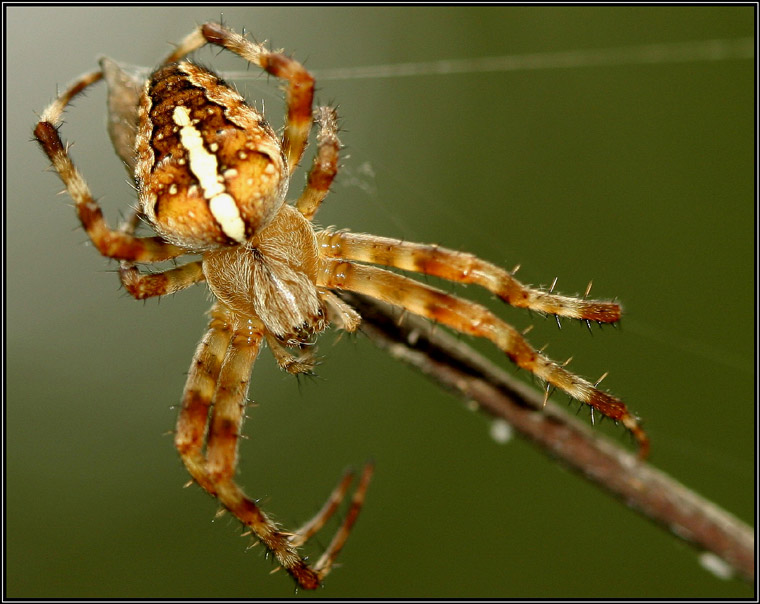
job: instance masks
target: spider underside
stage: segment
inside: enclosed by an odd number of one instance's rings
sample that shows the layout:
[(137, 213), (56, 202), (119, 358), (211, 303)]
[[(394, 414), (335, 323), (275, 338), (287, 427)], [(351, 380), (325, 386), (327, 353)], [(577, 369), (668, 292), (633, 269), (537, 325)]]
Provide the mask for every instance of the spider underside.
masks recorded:
[[(354, 475), (347, 471), (315, 517), (293, 533), (280, 529), (236, 483), (237, 449), (251, 368), (265, 340), (280, 367), (295, 374), (312, 370), (311, 343), (329, 324), (355, 332), (362, 318), (333, 292), (346, 290), (374, 297), (464, 333), (489, 339), (519, 367), (624, 425), (637, 438), (641, 457), (648, 452), (648, 437), (622, 402), (534, 350), (519, 332), (482, 306), (377, 266), (381, 265), (484, 287), (512, 306), (588, 322), (615, 323), (621, 317), (618, 303), (567, 297), (523, 286), (508, 272), (475, 256), (440, 247), (330, 229), (316, 231), (311, 222), (337, 172), (340, 145), (335, 111), (328, 107), (313, 108), (314, 80), (300, 63), (278, 52), (271, 52), (219, 24), (207, 23), (190, 33), (144, 82), (121, 70), (115, 62), (103, 58), (100, 70), (81, 76), (44, 111), (34, 133), (75, 203), (81, 223), (100, 254), (120, 261), (120, 279), (127, 292), (138, 299), (167, 295), (205, 280), (215, 297), (207, 330), (196, 349), (186, 382), (175, 437), (175, 446), (194, 481), (216, 498), (265, 545), (302, 588), (315, 589), (331, 569), (362, 507), (374, 466), (365, 464), (344, 520), (321, 557), (310, 566), (297, 549), (322, 528), (347, 495)], [(58, 132), (64, 108), (76, 95), (103, 78), (108, 84), (109, 133), (116, 152), (134, 179), (139, 205), (132, 218), (115, 230), (107, 226), (100, 208), (72, 162)], [(287, 83), (284, 134), (279, 138), (260, 113), (210, 71), (183, 59), (209, 42), (225, 48)], [(290, 177), (301, 160), (314, 120), (318, 125), (316, 154), (303, 191), (293, 205), (285, 202)], [(158, 273), (140, 273), (137, 265), (176, 259), (187, 254), (201, 254), (202, 258)], [(135, 228), (141, 218), (155, 230), (156, 236), (136, 237)]]

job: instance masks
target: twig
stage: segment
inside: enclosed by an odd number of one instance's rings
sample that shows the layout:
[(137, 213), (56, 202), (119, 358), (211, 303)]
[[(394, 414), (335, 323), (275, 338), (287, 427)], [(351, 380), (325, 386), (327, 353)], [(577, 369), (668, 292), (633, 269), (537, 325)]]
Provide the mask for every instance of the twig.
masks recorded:
[(754, 582), (754, 533), (751, 527), (662, 472), (654, 468), (549, 402), (544, 408), (542, 395), (514, 378), (442, 329), (431, 329), (431, 324), (411, 315), (400, 315), (397, 309), (368, 298), (343, 292), (341, 296), (363, 316), (362, 330), (374, 343), (392, 356), (413, 366), (438, 383), (469, 401), (475, 401), (482, 411), (492, 416), (502, 418), (546, 453), (612, 494), (627, 505), (698, 549), (712, 552), (721, 558), (746, 580)]

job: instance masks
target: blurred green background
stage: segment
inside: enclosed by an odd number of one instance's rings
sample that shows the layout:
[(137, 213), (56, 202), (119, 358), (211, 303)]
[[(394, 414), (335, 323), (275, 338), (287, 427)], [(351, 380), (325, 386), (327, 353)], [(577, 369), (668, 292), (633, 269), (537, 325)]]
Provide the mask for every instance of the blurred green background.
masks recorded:
[[(594, 379), (609, 370), (605, 384), (643, 417), (652, 440), (652, 463), (750, 523), (754, 517), (754, 99), (753, 60), (708, 60), (681, 61), (439, 75), (319, 81), (318, 100), (340, 104), (346, 167), (318, 218), (321, 224), (444, 244), (510, 267), (520, 262), (522, 280), (577, 293), (593, 278), (595, 295), (622, 299), (627, 313), (621, 329), (589, 333), (573, 323), (564, 327), (500, 306), (472, 287), (462, 293), (490, 304), (520, 329), (535, 323), (530, 339), (558, 360), (574, 355), (573, 370)], [(30, 137), (37, 116), (61, 86), (94, 67), (101, 53), (134, 65), (153, 66), (197, 23), (219, 18), (218, 8), (15, 8), (7, 8), (7, 217), (6, 596), (11, 597), (269, 597), (293, 595), (293, 584), (284, 572), (271, 577), (260, 547), (249, 550), (229, 516), (212, 522), (217, 505), (196, 488), (181, 489), (187, 477), (168, 437), (191, 356), (205, 325), (208, 296), (203, 286), (159, 302), (137, 303), (119, 292), (114, 267), (87, 245), (69, 203)], [(321, 338), (319, 379), (300, 383), (279, 371), (266, 351), (255, 368), (250, 397), (257, 402), (241, 448), (241, 482), (280, 522), (293, 527), (318, 509), (344, 467), (374, 457), (378, 468), (363, 515), (320, 597), (749, 597), (749, 585), (719, 579), (701, 567), (694, 551), (518, 440), (499, 446), (489, 436), (489, 422), (412, 371), (382, 355), (364, 336), (339, 340), (332, 331)], [(234, 8), (223, 9), (225, 22), (285, 49), (314, 70), (706, 40), (753, 36), (753, 7), (353, 8)], [(106, 138), (103, 88), (99, 86), (67, 113), (63, 134), (112, 223), (135, 197)], [(284, 107), (276, 83), (252, 71), (238, 86), (253, 100), (264, 100), (270, 121), (279, 126)], [(219, 69), (245, 70), (241, 60), (204, 49), (199, 59)], [(627, 444), (623, 431), (604, 424), (600, 429)], [(290, 188), (294, 198), (304, 180), (300, 172)], [(491, 346), (477, 346), (505, 364)]]

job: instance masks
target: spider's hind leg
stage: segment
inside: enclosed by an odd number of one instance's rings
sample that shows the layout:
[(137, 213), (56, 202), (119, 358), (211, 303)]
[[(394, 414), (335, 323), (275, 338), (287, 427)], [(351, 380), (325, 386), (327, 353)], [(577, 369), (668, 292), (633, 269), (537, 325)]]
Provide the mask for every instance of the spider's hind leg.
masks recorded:
[(257, 65), (269, 73), (288, 82), (286, 95), (287, 107), (285, 129), (282, 141), (282, 145), (288, 160), (289, 172), (293, 173), (299, 163), (305, 149), (313, 119), (312, 110), (314, 91), (314, 78), (299, 62), (281, 53), (268, 51), (263, 45), (252, 42), (219, 23), (206, 23), (187, 36), (165, 60), (164, 64), (179, 61), (188, 54), (209, 43), (225, 48), (251, 63)]
[(48, 106), (41, 115), (40, 122), (46, 122), (58, 127), (61, 122), (63, 112), (67, 105), (77, 96), (85, 90), (102, 79), (104, 75), (102, 71), (95, 71), (82, 75), (70, 84), (64, 92), (59, 94), (57, 98), (52, 102)]
[(330, 187), (337, 173), (339, 156), (341, 145), (337, 135), (338, 128), (336, 110), (330, 107), (321, 106), (315, 112), (319, 129), (317, 135), (317, 151), (307, 178), (307, 183), (295, 206), (308, 220), (312, 220), (316, 212), (328, 193)]
[[(205, 280), (205, 276), (203, 272), (202, 261), (191, 262), (181, 266), (158, 273), (141, 273), (134, 263), (121, 260), (119, 270), (119, 276), (122, 285), (127, 292), (136, 299), (141, 299), (172, 294)], [(132, 236), (143, 218), (140, 210), (133, 210), (128, 218), (124, 219), (118, 228), (119, 231)]]
[(86, 182), (74, 165), (68, 153), (68, 146), (64, 144), (58, 131), (64, 110), (71, 100), (90, 86), (103, 78), (103, 71), (97, 71), (83, 75), (75, 81), (44, 110), (41, 117), (34, 130), (34, 135), (75, 203), (76, 210), (81, 223), (94, 245), (103, 256), (117, 259), (142, 262), (153, 262), (174, 258), (185, 253), (183, 249), (165, 242), (160, 237), (149, 237), (139, 238), (118, 229), (114, 230), (109, 227), (97, 202), (94, 198)]

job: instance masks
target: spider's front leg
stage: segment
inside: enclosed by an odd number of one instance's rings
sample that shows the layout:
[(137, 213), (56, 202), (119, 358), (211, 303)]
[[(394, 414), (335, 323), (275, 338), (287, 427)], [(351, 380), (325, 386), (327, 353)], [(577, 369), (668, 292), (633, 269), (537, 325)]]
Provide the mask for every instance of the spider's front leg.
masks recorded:
[(416, 281), (379, 268), (346, 261), (324, 258), (318, 279), (319, 286), (352, 291), (376, 298), (447, 326), (457, 331), (489, 339), (499, 348), (518, 366), (529, 371), (547, 383), (564, 391), (575, 399), (588, 405), (614, 420), (619, 421), (632, 433), (639, 443), (639, 455), (643, 458), (648, 455), (649, 443), (647, 435), (622, 401), (598, 389), (588, 381), (569, 372), (561, 365), (545, 357), (531, 346), (519, 332), (481, 305), (462, 299)]
[(221, 305), (217, 304), (211, 308), (208, 330), (198, 345), (191, 364), (182, 398), (175, 436), (175, 445), (187, 469), (195, 481), (210, 494), (214, 494), (212, 485), (207, 476), (203, 451), (206, 434), (209, 411), (212, 404), (224, 358), (232, 338), (232, 326), (229, 313)]
[[(242, 422), (249, 377), (263, 337), (263, 332), (258, 325), (251, 323), (246, 331), (237, 325), (234, 316), (220, 304), (215, 304), (210, 313), (209, 329), (197, 348), (189, 373), (177, 426), (175, 445), (187, 469), (195, 481), (210, 494), (215, 496), (273, 552), (281, 564), (305, 587), (317, 587), (319, 578), (300, 557), (286, 534), (281, 532), (253, 501), (246, 497), (233, 480), (237, 462), (237, 442)], [(207, 458), (203, 454), (203, 445), (207, 437)], [(211, 420), (207, 419), (212, 403), (214, 404)]]
[[(215, 496), (232, 513), (272, 552), (281, 566), (287, 570), (303, 589), (315, 589), (329, 572), (335, 559), (342, 548), (362, 506), (372, 472), (372, 464), (365, 466), (345, 519), (327, 549), (314, 566), (309, 566), (296, 549), (317, 532), (334, 513), (345, 496), (354, 474), (346, 473), (321, 510), (297, 532), (291, 533), (280, 530), (233, 480), (237, 465), (237, 446), (244, 415), (245, 399), (252, 367), (266, 333), (260, 322), (254, 319), (240, 319), (219, 303), (212, 307), (208, 331), (198, 346), (189, 373), (177, 426), (175, 444), (187, 469), (195, 481), (210, 494)], [(205, 458), (203, 452), (204, 440), (206, 445)]]

